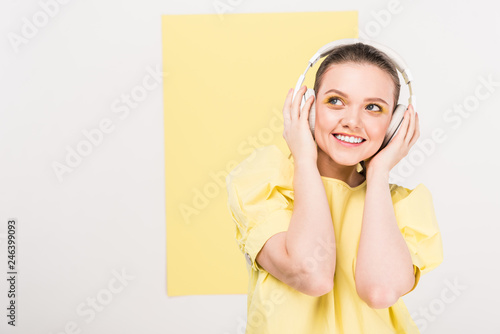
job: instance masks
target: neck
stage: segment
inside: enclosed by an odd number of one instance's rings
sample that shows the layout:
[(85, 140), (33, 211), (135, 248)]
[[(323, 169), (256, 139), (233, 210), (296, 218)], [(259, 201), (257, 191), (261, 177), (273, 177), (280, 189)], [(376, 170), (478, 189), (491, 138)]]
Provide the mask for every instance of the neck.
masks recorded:
[(317, 164), (318, 170), (321, 176), (338, 179), (346, 183), (351, 187), (355, 187), (363, 183), (365, 179), (364, 176), (357, 172), (357, 165), (349, 166), (341, 165), (332, 160), (329, 156), (318, 147), (318, 155)]

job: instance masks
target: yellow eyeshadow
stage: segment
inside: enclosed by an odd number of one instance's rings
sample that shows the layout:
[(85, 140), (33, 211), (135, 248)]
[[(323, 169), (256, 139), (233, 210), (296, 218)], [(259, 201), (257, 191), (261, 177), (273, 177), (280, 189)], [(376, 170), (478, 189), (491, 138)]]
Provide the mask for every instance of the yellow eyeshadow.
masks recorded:
[(344, 103), (343, 99), (337, 96), (327, 96), (323, 101), (324, 104), (329, 104), (329, 101), (332, 99), (337, 99), (341, 101), (343, 102), (341, 103)]
[[(333, 95), (331, 96), (327, 96), (323, 101), (324, 104), (328, 104), (332, 106), (338, 106), (336, 105), (331, 104), (328, 102), (332, 99), (337, 99), (341, 101), (341, 102), (345, 104), (345, 102), (342, 98), (338, 96)], [(380, 109), (379, 111), (374, 110), (373, 112), (383, 113), (387, 113), (388, 111), (388, 109), (381, 105), (374, 103), (369, 103), (368, 105), (372, 104)]]
[(387, 109), (384, 107), (379, 105), (378, 107), (382, 110), (378, 111), (382, 113), (387, 113)]

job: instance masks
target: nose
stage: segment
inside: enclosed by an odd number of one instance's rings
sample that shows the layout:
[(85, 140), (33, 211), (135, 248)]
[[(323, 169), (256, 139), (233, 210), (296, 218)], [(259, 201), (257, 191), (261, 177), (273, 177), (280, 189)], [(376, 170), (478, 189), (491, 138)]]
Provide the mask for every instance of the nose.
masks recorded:
[(340, 123), (343, 127), (348, 128), (355, 129), (360, 127), (361, 123), (360, 112), (359, 108), (352, 106), (353, 107), (346, 108), (342, 116)]

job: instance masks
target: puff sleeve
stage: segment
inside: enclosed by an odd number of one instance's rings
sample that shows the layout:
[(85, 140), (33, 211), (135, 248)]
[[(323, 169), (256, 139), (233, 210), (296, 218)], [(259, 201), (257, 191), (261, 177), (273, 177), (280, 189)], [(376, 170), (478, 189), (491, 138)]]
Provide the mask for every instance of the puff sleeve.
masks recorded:
[(293, 165), (275, 145), (258, 148), (230, 172), (226, 178), (226, 183), (228, 198), (228, 208), (236, 225), (236, 240), (240, 250), (246, 256), (248, 265), (255, 270), (263, 270), (255, 260), (257, 255), (267, 240), (276, 233), (287, 231), (291, 219), (293, 208)]
[(404, 238), (410, 252), (414, 267), (415, 283), (411, 290), (406, 293), (407, 294), (415, 289), (418, 283), (420, 276), (434, 269), (442, 263), (443, 259), (443, 251), (442, 240), (434, 209), (431, 193), (423, 184), (419, 184), (415, 189), (411, 190), (399, 186), (391, 185), (391, 191), (395, 214), (398, 226)]

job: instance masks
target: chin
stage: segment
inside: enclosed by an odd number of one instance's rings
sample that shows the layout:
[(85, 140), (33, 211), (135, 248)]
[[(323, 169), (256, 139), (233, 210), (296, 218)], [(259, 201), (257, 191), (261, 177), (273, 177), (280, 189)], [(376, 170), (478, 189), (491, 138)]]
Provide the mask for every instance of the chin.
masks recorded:
[(335, 152), (327, 151), (322, 150), (324, 155), (330, 160), (339, 165), (346, 166), (354, 166), (358, 164), (359, 162), (363, 160), (361, 156), (357, 155), (347, 154), (339, 152)]
[(354, 166), (356, 165), (361, 161), (365, 159), (362, 159), (344, 158), (336, 157), (329, 157), (338, 164), (344, 166)]

